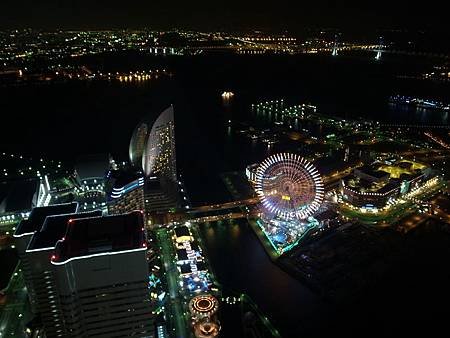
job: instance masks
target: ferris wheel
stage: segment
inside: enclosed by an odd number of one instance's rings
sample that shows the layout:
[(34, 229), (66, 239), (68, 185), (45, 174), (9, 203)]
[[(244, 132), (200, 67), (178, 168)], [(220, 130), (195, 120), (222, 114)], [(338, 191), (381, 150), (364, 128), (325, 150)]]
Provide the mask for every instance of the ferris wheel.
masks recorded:
[(268, 212), (287, 220), (292, 219), (305, 219), (314, 214), (319, 208), (323, 200), (324, 194), (324, 188), (322, 179), (314, 165), (302, 157), (291, 153), (279, 153), (269, 157), (261, 163), (257, 170), (256, 177), (256, 191), (263, 205)]

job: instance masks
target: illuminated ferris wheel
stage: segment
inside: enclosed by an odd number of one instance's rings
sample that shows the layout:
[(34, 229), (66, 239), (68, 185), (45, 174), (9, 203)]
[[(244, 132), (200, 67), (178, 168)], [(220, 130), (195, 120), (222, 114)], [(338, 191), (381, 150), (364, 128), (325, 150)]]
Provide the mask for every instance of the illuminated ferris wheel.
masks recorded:
[(319, 208), (323, 200), (324, 194), (324, 188), (322, 179), (316, 168), (309, 162), (300, 156), (290, 153), (281, 153), (270, 156), (258, 167), (256, 177), (256, 191), (264, 207), (271, 213), (285, 219), (305, 219), (314, 214)]

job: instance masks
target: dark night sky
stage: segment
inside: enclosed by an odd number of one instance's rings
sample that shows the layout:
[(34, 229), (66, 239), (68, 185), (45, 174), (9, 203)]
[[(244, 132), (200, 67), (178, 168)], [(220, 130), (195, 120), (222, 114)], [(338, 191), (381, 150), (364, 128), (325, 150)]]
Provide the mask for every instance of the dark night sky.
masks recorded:
[(173, 28), (189, 28), (201, 30), (216, 29), (232, 30), (249, 29), (281, 30), (300, 31), (307, 27), (326, 27), (350, 30), (372, 30), (376, 28), (405, 28), (439, 30), (450, 30), (443, 5), (444, 1), (431, 0), (419, 2), (413, 1), (362, 0), (358, 2), (340, 1), (293, 1), (275, 0), (269, 1), (239, 0), (194, 1), (184, 0), (43, 0), (0, 0), (0, 27), (5, 28), (13, 28), (28, 27), (48, 29), (61, 28), (84, 28), (91, 29), (114, 28), (138, 28), (147, 27), (160, 29)]

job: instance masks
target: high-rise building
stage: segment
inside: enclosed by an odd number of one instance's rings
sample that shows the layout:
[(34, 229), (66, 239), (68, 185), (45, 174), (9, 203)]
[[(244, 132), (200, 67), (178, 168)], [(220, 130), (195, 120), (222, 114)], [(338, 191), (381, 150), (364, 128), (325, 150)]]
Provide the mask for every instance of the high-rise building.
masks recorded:
[(51, 264), (50, 259), (54, 253), (55, 247), (58, 241), (64, 238), (67, 228), (68, 221), (79, 218), (101, 216), (101, 210), (86, 213), (67, 214), (51, 216), (47, 216), (41, 228), (35, 232), (31, 240), (25, 253), (27, 263), (28, 261), (26, 278), (32, 278), (27, 281), (28, 293), (34, 295), (35, 312), (39, 317), (44, 327), (47, 338), (62, 336), (62, 320), (57, 310), (58, 307), (57, 302), (55, 281), (53, 277), (53, 268)]
[(141, 211), (120, 215), (69, 220), (66, 235), (57, 245), (51, 260), (56, 287), (57, 311), (63, 320), (63, 337), (121, 337), (125, 336), (142, 337), (153, 337), (155, 328), (148, 288), (149, 273), (146, 255), (147, 247), (143, 223), (143, 216)]
[(138, 168), (142, 168), (142, 158), (144, 151), (145, 146), (148, 138), (148, 131), (149, 127), (147, 121), (142, 121), (136, 128), (133, 133), (129, 148), (129, 155), (130, 161), (132, 165)]
[(151, 177), (147, 179), (145, 186), (145, 203), (146, 211), (150, 213), (153, 212), (162, 212), (167, 211), (171, 209), (176, 208), (180, 205), (179, 200), (179, 196), (178, 187), (176, 183), (163, 177)]
[(120, 214), (138, 210), (145, 211), (144, 192), (144, 178), (141, 172), (127, 170), (120, 170), (109, 173), (107, 192), (108, 196), (107, 200), (108, 214)]
[(105, 154), (92, 154), (79, 157), (76, 162), (75, 167), (75, 177), (80, 186), (87, 185), (93, 186), (103, 182), (111, 164), (111, 158), (109, 154), (103, 153)]
[(176, 162), (174, 119), (174, 114), (173, 105), (166, 109), (155, 119), (146, 118), (135, 129), (131, 140), (129, 150), (130, 160), (133, 165), (143, 170), (145, 177), (145, 184), (144, 191), (146, 212), (153, 212), (166, 211), (179, 206), (179, 197)]
[(31, 178), (33, 179), (0, 181), (0, 225), (13, 224), (27, 217), (31, 211), (33, 207), (38, 206), (39, 202), (43, 200), (44, 191), (45, 185), (39, 182), (38, 178)]
[(75, 188), (75, 200), (79, 202), (80, 206), (80, 210), (84, 212), (101, 208), (106, 210), (105, 178), (112, 164), (112, 160), (110, 155), (105, 153), (106, 154), (96, 154), (86, 155), (78, 158), (75, 167), (75, 177), (78, 184)]
[(173, 106), (171, 106), (163, 111), (153, 124), (143, 155), (143, 167), (144, 171), (147, 176), (154, 175), (152, 176), (159, 175), (177, 182), (176, 162), (175, 143), (174, 116)]
[(142, 121), (136, 128), (134, 132), (130, 143), (129, 152), (130, 160), (133, 165), (141, 167), (146, 176), (162, 176), (173, 181), (177, 181), (175, 142), (175, 135), (174, 114), (173, 105), (166, 109), (154, 120), (147, 118)]
[(29, 297), (32, 311), (37, 314), (36, 297), (32, 282), (34, 279), (32, 268), (33, 263), (29, 261), (29, 257), (26, 253), (31, 240), (34, 234), (41, 229), (47, 217), (47, 216), (74, 213), (77, 211), (78, 205), (77, 203), (66, 203), (68, 204), (63, 204), (41, 207), (37, 207), (32, 210), (28, 219), (22, 220), (17, 227), (14, 236), (16, 247), (20, 260)]

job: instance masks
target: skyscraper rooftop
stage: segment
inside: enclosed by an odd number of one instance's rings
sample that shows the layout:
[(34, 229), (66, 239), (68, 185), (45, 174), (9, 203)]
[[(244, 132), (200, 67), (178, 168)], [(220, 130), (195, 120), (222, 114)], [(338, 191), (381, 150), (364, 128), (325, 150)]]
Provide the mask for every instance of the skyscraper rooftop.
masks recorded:
[(100, 209), (92, 212), (82, 213), (74, 213), (59, 215), (47, 216), (40, 230), (36, 231), (28, 247), (28, 250), (33, 250), (45, 248), (54, 248), (58, 240), (63, 238), (67, 230), (67, 225), (69, 220), (73, 219), (91, 217), (96, 217), (101, 216), (102, 213)]
[(31, 210), (35, 203), (37, 199), (36, 195), (38, 190), (39, 183), (39, 179), (29, 179), (27, 180), (21, 180), (0, 182), (0, 214), (5, 213), (26, 210)]
[(69, 259), (86, 256), (118, 252), (142, 248), (146, 246), (143, 225), (143, 217), (142, 213), (137, 211), (132, 213), (120, 215), (103, 217), (97, 217), (78, 219), (72, 219), (68, 221), (68, 228), (64, 240), (57, 244), (54, 257), (53, 262), (62, 264)]
[(43, 207), (37, 207), (32, 210), (30, 216), (27, 220), (22, 220), (19, 224), (14, 235), (14, 236), (18, 237), (24, 234), (32, 233), (39, 230), (43, 224), (47, 216), (74, 213), (76, 212), (78, 207), (78, 203), (67, 203), (65, 204), (52, 205)]

